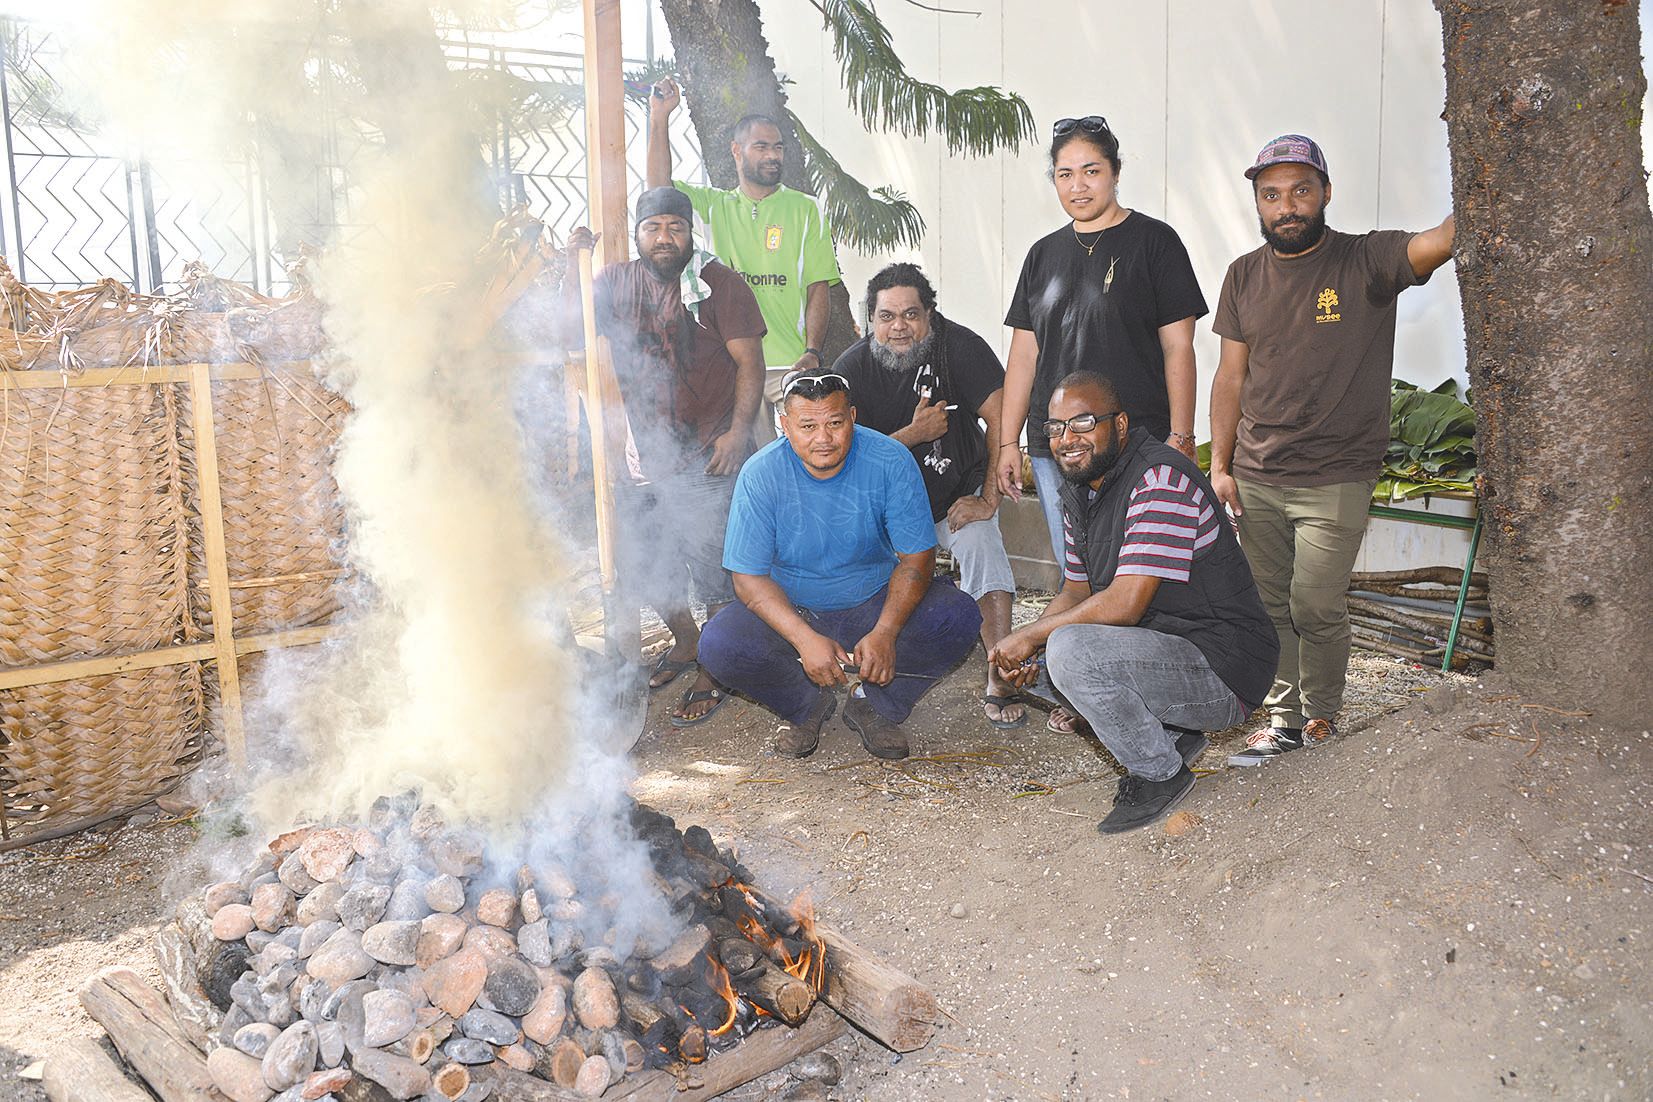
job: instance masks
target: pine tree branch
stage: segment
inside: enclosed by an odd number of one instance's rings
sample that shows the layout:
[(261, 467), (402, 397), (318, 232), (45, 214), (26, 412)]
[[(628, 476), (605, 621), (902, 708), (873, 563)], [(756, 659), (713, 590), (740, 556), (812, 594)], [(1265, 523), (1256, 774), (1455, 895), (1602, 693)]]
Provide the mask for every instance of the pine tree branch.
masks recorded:
[(915, 79), (908, 73), (893, 48), (889, 32), (865, 0), (809, 0), (823, 12), (841, 68), (841, 79), (851, 104), (870, 130), (893, 130), (907, 137), (924, 137), (936, 132), (946, 141), (950, 153), (988, 154), (1002, 149), (1013, 150), (1034, 136), (1032, 113), (1023, 98), (995, 87), (966, 88), (950, 93), (936, 85)]
[(925, 223), (917, 208), (900, 192), (888, 187), (869, 189), (848, 173), (809, 132), (795, 114), (788, 110), (788, 116), (802, 153), (806, 175), (824, 205), (836, 239), (846, 245), (863, 253), (881, 252), (903, 247), (916, 247), (922, 238)]

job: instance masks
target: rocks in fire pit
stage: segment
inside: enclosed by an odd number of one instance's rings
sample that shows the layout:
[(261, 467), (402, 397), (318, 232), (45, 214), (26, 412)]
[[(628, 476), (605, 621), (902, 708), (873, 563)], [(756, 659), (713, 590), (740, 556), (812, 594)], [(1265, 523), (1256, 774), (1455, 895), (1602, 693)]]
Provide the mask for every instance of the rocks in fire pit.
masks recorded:
[[(489, 1075), (469, 1070), (494, 1063), (596, 1098), (630, 1072), (681, 1061), (698, 1062), (755, 1026), (761, 1013), (791, 1021), (776, 993), (801, 981), (780, 972), (765, 950), (801, 951), (797, 920), (734, 887), (746, 872), (700, 828), (680, 835), (669, 817), (634, 807), (629, 824), (651, 852), (660, 911), (671, 909), (676, 922), (634, 942), (615, 921), (627, 892), (611, 885), (601, 865), (571, 870), (549, 862), (524, 866), (508, 877), (486, 878), (482, 842), (406, 796), (374, 805), (367, 830), (340, 826), (289, 831), (269, 844), (238, 878), (209, 886), (192, 906), (202, 932), (210, 927), (213, 968), (233, 970), (205, 989), (224, 1013), (208, 1071), (232, 1102), (297, 1102), (325, 1097), (480, 1100), (492, 1087)], [(754, 921), (764, 930), (763, 950), (744, 938)]]
[(404, 920), (379, 922), (367, 928), (361, 935), (360, 949), (379, 963), (397, 965), (412, 965), (416, 963), (416, 949), (421, 933), (421, 922)]

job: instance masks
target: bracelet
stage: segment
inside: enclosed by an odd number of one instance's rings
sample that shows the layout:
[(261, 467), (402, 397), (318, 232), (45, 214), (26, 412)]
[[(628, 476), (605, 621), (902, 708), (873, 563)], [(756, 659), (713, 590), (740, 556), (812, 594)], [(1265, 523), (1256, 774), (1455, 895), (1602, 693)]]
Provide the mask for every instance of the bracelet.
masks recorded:
[(804, 355), (813, 355), (816, 359), (818, 363), (825, 363), (821, 351), (817, 348), (811, 347), (807, 347), (804, 351)]
[(1020, 444), (1016, 440), (1011, 442), (1006, 442), (1001, 444), (1001, 449), (1008, 447), (1015, 447), (1020, 448)]
[(1190, 443), (1193, 443), (1195, 439), (1191, 433), (1173, 431), (1168, 433), (1167, 440), (1178, 438), (1184, 439)]

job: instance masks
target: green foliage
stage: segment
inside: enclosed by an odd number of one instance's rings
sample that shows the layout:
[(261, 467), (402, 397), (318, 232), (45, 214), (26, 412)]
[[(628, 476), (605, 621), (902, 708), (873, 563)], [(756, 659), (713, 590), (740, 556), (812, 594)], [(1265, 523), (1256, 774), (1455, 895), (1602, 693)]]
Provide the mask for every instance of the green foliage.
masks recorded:
[(1013, 150), (1034, 135), (1031, 109), (1021, 97), (994, 87), (975, 87), (952, 92), (910, 76), (893, 48), (889, 32), (865, 0), (812, 0), (823, 14), (842, 73), (842, 82), (851, 103), (869, 129), (893, 130), (907, 137), (925, 137), (937, 132), (947, 143), (949, 152), (983, 156), (1001, 149)]
[(1471, 492), (1478, 471), (1474, 437), (1474, 418), (1472, 408), (1458, 399), (1456, 382), (1450, 379), (1431, 391), (1425, 391), (1408, 382), (1396, 379), (1392, 384), (1391, 411), (1391, 439), (1374, 499), (1392, 501), (1439, 492)]
[(811, 186), (824, 204), (837, 241), (861, 252), (877, 252), (903, 247), (917, 247), (924, 230), (924, 221), (916, 207), (900, 192), (888, 187), (869, 189), (844, 170), (832, 156), (809, 132), (799, 119), (789, 110), (788, 115), (803, 155), (805, 172)]

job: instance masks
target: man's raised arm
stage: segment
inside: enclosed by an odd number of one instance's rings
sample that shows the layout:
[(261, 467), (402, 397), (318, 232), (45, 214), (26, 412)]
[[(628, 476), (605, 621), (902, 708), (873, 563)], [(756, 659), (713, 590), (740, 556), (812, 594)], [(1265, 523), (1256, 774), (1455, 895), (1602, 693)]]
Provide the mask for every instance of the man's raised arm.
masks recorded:
[(681, 93), (675, 81), (664, 77), (654, 85), (650, 99), (648, 140), (646, 166), (647, 188), (671, 186), (672, 160), (669, 132), (671, 114), (681, 101)]

